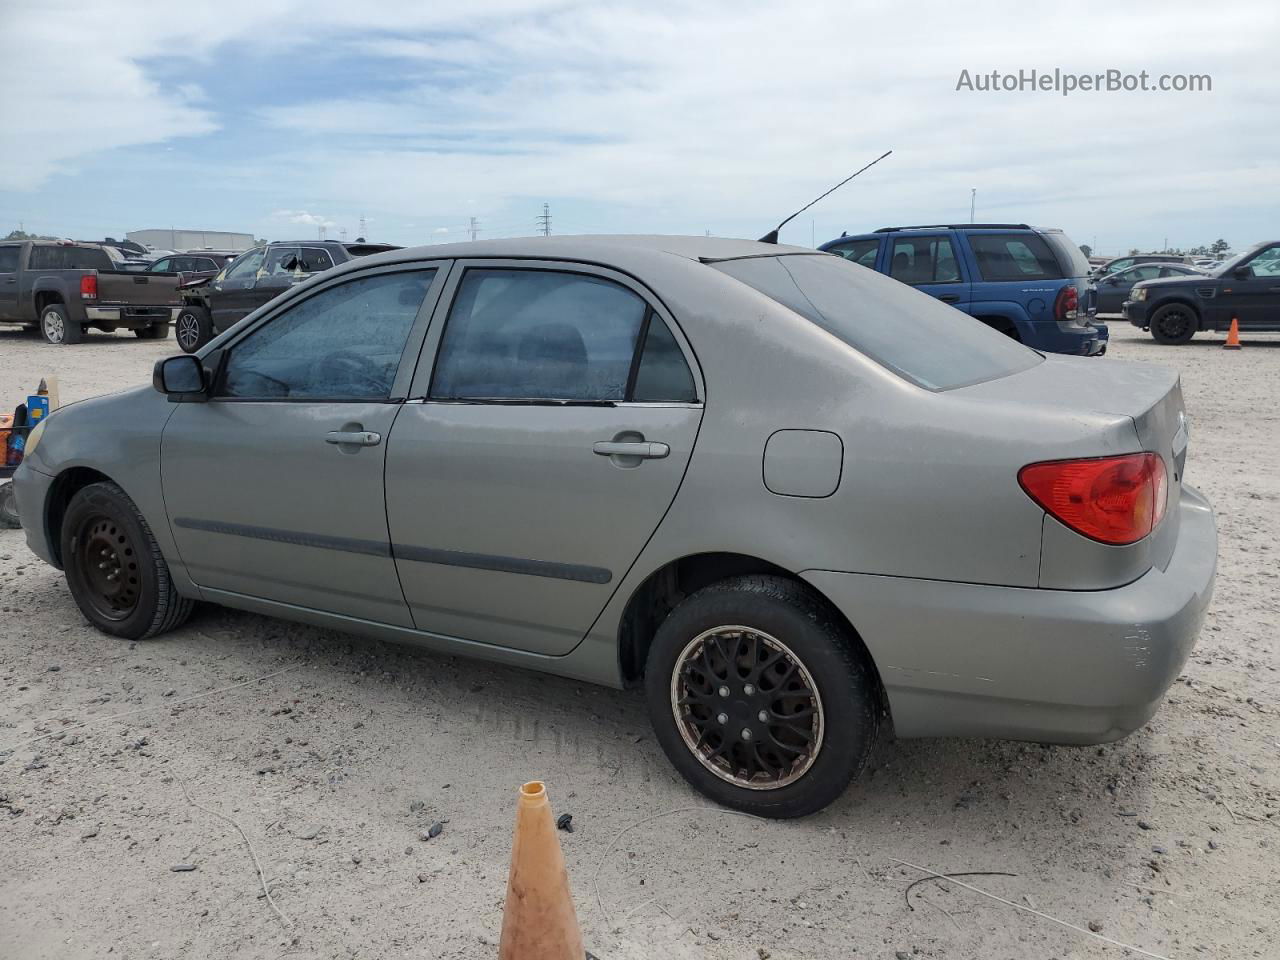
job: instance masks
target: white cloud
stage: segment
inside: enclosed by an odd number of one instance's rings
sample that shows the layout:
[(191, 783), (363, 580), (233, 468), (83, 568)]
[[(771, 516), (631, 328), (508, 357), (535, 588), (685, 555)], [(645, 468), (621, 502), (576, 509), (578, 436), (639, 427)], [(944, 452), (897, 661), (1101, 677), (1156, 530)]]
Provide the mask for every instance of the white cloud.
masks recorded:
[(325, 216), (304, 211), (284, 210), (277, 210), (271, 215), (275, 219), (286, 220), (291, 223), (317, 227), (332, 228), (338, 226), (337, 222)]

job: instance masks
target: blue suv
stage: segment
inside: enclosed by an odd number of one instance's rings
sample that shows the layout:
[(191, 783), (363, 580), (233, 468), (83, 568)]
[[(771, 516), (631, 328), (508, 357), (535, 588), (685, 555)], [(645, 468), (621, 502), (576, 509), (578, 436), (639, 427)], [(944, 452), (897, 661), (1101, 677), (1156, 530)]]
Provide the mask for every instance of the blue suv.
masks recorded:
[(1106, 325), (1094, 322), (1097, 292), (1086, 256), (1061, 230), (1034, 228), (1024, 224), (962, 224), (887, 227), (868, 234), (840, 237), (819, 248), (888, 275), (952, 305), (1029, 346), (1042, 351), (1087, 356), (1103, 355), (1110, 337)]

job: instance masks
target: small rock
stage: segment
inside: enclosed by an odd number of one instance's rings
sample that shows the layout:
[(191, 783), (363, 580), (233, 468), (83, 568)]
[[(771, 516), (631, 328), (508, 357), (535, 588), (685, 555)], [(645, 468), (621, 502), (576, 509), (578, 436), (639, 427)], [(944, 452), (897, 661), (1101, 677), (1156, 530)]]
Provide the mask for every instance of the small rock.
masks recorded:
[(908, 951), (900, 950), (895, 952), (896, 960), (910, 960), (911, 955)]
[(417, 873), (417, 879), (419, 883), (425, 883), (430, 879), (430, 875), (426, 873)]
[(302, 840), (312, 840), (317, 838), (321, 832), (322, 828), (318, 826), (313, 826), (307, 828), (300, 832), (295, 834), (295, 838)]
[(351, 859), (352, 863), (359, 866), (362, 862), (362, 857), (357, 854), (352, 854)]
[(165, 691), (162, 695), (164, 697), (173, 697), (176, 693), (176, 689), (170, 688)]
[(1219, 849), (1218, 843), (1214, 840), (1210, 839), (1208, 842), (1208, 848), (1211, 850), (1215, 850)]
[(61, 670), (61, 666), (57, 664), (50, 664), (47, 669), (48, 672), (58, 672)]
[(189, 864), (181, 863), (183, 864), (176, 864), (170, 867), (171, 872), (191, 872), (197, 870), (197, 865)]
[(425, 802), (419, 799), (416, 799), (410, 802), (409, 807), (410, 812), (415, 812), (413, 813), (422, 812), (425, 808)]
[(1138, 827), (1143, 830), (1151, 830), (1152, 826), (1149, 822), (1143, 819), (1139, 819), (1137, 822)]
[(1154, 846), (1152, 849), (1153, 853), (1160, 855), (1167, 855), (1167, 849), (1162, 846)]
[(412, 855), (415, 849), (411, 846), (407, 846), (403, 852), (407, 855)]
[(556, 820), (556, 825), (558, 829), (572, 834), (574, 831), (572, 814), (564, 813)]
[(1090, 920), (1087, 925), (1089, 930), (1092, 932), (1097, 933), (1101, 932), (1103, 928), (1102, 922), (1097, 920)]
[(427, 831), (426, 835), (428, 839), (433, 839), (441, 834), (443, 830), (443, 824), (439, 821), (435, 821), (430, 826)]
[(99, 834), (100, 827), (95, 826), (81, 834), (81, 839), (84, 840), (91, 839), (97, 837)]
[(759, 960), (769, 960), (771, 953), (766, 949), (762, 947), (756, 949)]

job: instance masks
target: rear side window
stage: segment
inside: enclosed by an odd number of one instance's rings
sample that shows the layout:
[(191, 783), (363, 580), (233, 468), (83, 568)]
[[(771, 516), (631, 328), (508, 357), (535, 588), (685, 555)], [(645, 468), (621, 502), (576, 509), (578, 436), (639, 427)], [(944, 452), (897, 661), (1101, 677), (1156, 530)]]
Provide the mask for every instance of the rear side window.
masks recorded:
[(635, 378), (631, 399), (640, 402), (692, 402), (696, 400), (696, 390), (692, 374), (683, 353), (673, 335), (661, 317), (650, 312), (649, 323)]
[(880, 241), (878, 238), (857, 240), (828, 247), (827, 252), (832, 253), (865, 267), (874, 269)]
[(0, 272), (17, 272), (19, 248), (15, 246), (0, 246)]
[(648, 307), (643, 299), (618, 283), (590, 275), (556, 271), (485, 268), (469, 268), (460, 283), (444, 331), (430, 393), (432, 399), (624, 401), (638, 341)]
[(912, 284), (959, 282), (960, 276), (950, 240), (945, 238), (920, 237), (916, 238), (895, 238), (891, 252), (890, 275), (901, 282)]
[(299, 267), (303, 273), (312, 273), (319, 272), (329, 269), (333, 266), (333, 261), (328, 251), (322, 248), (302, 247)]
[(1065, 275), (1047, 242), (1036, 233), (1006, 235), (970, 234), (968, 239), (983, 279), (990, 281), (1010, 281), (1063, 279)]
[(1042, 362), (1040, 355), (975, 319), (923, 293), (876, 273), (856, 269), (837, 258), (817, 255), (788, 255), (775, 257), (755, 257), (717, 262), (712, 265), (807, 319), (906, 380), (930, 390), (944, 390), (1010, 375)]
[(78, 270), (91, 269), (109, 271), (113, 269), (113, 264), (109, 256), (101, 249), (90, 247), (60, 246), (37, 246), (32, 248), (29, 264), (31, 270), (50, 270), (71, 269)]

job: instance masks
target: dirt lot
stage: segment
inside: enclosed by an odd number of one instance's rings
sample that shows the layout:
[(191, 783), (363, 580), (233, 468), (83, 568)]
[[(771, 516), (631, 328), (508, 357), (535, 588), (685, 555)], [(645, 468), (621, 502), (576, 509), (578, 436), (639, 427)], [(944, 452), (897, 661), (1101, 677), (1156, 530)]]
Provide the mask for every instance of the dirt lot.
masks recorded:
[[(527, 778), (546, 779), (556, 811), (573, 813), (576, 832), (561, 835), (587, 944), (601, 959), (644, 958), (980, 957), (986, 959), (1125, 957), (1123, 949), (941, 881), (905, 888), (923, 875), (894, 858), (940, 871), (1003, 871), (1017, 875), (965, 878), (992, 893), (1162, 958), (1280, 956), (1280, 697), (1276, 629), (1280, 616), (1280, 338), (1259, 338), (1234, 354), (1204, 335), (1185, 348), (1161, 348), (1130, 327), (1112, 324), (1114, 357), (1180, 365), (1192, 428), (1187, 477), (1215, 502), (1222, 534), (1217, 595), (1194, 657), (1152, 724), (1122, 742), (1097, 749), (940, 740), (884, 743), (869, 774), (828, 811), (800, 822), (764, 823), (714, 810), (677, 780), (650, 734), (640, 696), (388, 646), (264, 618), (206, 607), (181, 631), (144, 644), (110, 641), (85, 626), (58, 573), (32, 557), (19, 531), (0, 531), (0, 958), (495, 957), (516, 789)], [(0, 402), (10, 409), (41, 373), (58, 373), (64, 401), (148, 381), (152, 361), (175, 347), (98, 334), (82, 346), (55, 348), (16, 332), (0, 332)], [(286, 924), (262, 896), (253, 860), (235, 827), (194, 804), (233, 818), (250, 838)], [(444, 824), (436, 839), (419, 839), (435, 820)]]

